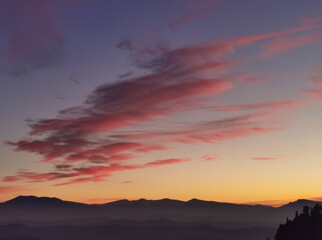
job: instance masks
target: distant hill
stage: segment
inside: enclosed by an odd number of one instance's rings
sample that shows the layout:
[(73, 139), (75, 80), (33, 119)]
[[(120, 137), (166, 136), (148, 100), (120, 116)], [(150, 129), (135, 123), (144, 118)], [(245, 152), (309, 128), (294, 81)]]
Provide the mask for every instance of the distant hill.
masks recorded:
[(192, 223), (202, 223), (212, 226), (229, 228), (242, 227), (242, 228), (263, 226), (276, 227), (288, 217), (293, 217), (296, 210), (301, 211), (304, 205), (313, 206), (317, 202), (305, 200), (299, 200), (280, 207), (274, 207), (259, 205), (252, 205), (225, 203), (193, 199), (189, 201), (182, 201), (169, 199), (153, 200), (142, 199), (133, 201), (123, 200), (102, 204), (91, 205), (66, 201), (55, 198), (28, 196), (20, 196), (0, 204), (0, 223), (23, 223), (31, 226), (49, 225), (58, 223), (78, 225), (87, 224), (113, 223), (121, 221), (136, 225), (149, 225), (153, 221), (158, 221), (161, 219), (174, 223), (185, 225)]
[[(84, 226), (60, 226), (38, 227), (28, 227), (20, 225), (0, 225), (0, 233), (4, 240), (58, 240), (107, 240), (105, 239), (114, 240), (188, 240), (212, 240), (216, 239), (221, 240), (259, 240), (263, 238), (263, 236), (269, 236), (273, 234), (275, 230), (274, 228), (261, 228), (239, 229), (234, 230), (228, 229), (220, 229), (204, 225), (200, 226), (187, 227), (173, 226), (138, 227), (130, 227), (118, 225), (106, 225), (98, 226), (94, 225)], [(20, 238), (19, 236), (24, 235), (26, 234), (35, 238)]]

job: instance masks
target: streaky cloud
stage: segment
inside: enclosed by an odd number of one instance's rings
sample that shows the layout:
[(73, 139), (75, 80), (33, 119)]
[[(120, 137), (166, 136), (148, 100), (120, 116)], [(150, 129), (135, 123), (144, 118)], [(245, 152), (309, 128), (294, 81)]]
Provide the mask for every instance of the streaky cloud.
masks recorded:
[(307, 34), (298, 36), (288, 36), (276, 38), (272, 40), (268, 43), (261, 45), (260, 48), (261, 48), (260, 57), (271, 57), (277, 54), (289, 51), (296, 48), (316, 42), (322, 40), (322, 33), (320, 32), (315, 32)]
[(282, 155), (275, 155), (271, 156), (267, 156), (263, 157), (256, 156), (258, 157), (251, 157), (252, 160), (261, 161), (269, 161), (280, 160), (282, 157)]

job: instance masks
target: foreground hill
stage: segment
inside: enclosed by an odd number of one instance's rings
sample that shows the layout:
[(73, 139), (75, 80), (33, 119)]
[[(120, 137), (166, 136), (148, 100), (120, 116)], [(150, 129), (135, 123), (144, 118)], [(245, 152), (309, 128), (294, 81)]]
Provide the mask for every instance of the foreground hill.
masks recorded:
[(16, 198), (0, 204), (0, 223), (4, 224), (13, 223), (20, 223), (37, 226), (44, 225), (69, 224), (77, 225), (92, 224), (120, 224), (128, 226), (153, 226), (160, 223), (160, 219), (165, 219), (162, 225), (170, 225), (176, 222), (176, 225), (189, 226), (199, 224), (206, 224), (210, 226), (230, 228), (253, 227), (259, 226), (276, 227), (288, 217), (293, 217), (296, 210), (301, 211), (304, 205), (313, 206), (316, 202), (305, 200), (301, 200), (276, 208), (268, 206), (258, 205), (253, 206), (249, 205), (224, 203), (194, 199), (186, 202), (182, 201), (168, 199), (156, 200), (148, 200), (142, 199), (134, 201), (123, 200), (99, 205), (90, 205), (79, 203), (65, 201), (55, 198), (28, 196), (20, 196)]
[(310, 208), (307, 206), (303, 206), (303, 211), (300, 215), (297, 211), (293, 220), (287, 219), (286, 223), (280, 225), (275, 236), (275, 240), (290, 240), (288, 239), (297, 240), (322, 240), (322, 206), (318, 204), (314, 205), (316, 206)]

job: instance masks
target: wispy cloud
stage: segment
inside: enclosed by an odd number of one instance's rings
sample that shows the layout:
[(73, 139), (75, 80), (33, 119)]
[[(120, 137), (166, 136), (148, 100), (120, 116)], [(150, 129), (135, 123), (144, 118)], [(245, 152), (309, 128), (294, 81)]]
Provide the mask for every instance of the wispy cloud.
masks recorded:
[(131, 181), (123, 181), (122, 184), (130, 184), (134, 182)]
[(189, 158), (185, 159), (173, 159), (159, 160), (151, 162), (145, 164), (145, 166), (151, 167), (160, 166), (172, 164), (177, 163), (186, 162), (184, 161), (188, 161), (191, 159)]
[(108, 177), (115, 172), (119, 172), (129, 170), (141, 169), (153, 167), (156, 167), (184, 162), (191, 160), (189, 159), (167, 159), (163, 160), (159, 160), (148, 162), (144, 164), (130, 165), (115, 163), (110, 164), (107, 166), (99, 166), (75, 167), (72, 168), (68, 167), (68, 171), (65, 172), (59, 171), (59, 168), (55, 171), (44, 173), (37, 173), (24, 170), (19, 171), (16, 176), (7, 176), (2, 178), (2, 182), (8, 182), (8, 178), (11, 182), (15, 182), (21, 180), (26, 180), (30, 183), (42, 182), (60, 180), (69, 179), (73, 179), (66, 182), (61, 183), (54, 185), (57, 186), (69, 185), (71, 184), (89, 182), (99, 182), (104, 180)]
[(282, 130), (283, 127), (270, 126), (270, 124), (265, 120), (273, 113), (269, 112), (259, 112), (257, 113), (247, 114), (234, 117), (211, 121), (211, 120), (196, 124), (187, 124), (178, 128), (176, 131), (161, 131), (139, 132), (120, 134), (111, 135), (115, 138), (124, 139), (159, 139), (159, 141), (187, 144), (210, 143), (218, 143), (233, 139), (268, 133), (275, 131)]
[(280, 101), (270, 102), (263, 102), (246, 104), (230, 105), (224, 105), (209, 107), (205, 107), (208, 109), (214, 111), (224, 111), (233, 112), (237, 113), (242, 111), (259, 110), (268, 110), (275, 111), (289, 109), (294, 109), (303, 105), (310, 102), (312, 100), (310, 99), (297, 99), (293, 100)]
[(168, 25), (171, 29), (176, 30), (182, 26), (183, 25), (191, 22), (197, 19), (202, 16), (203, 16), (207, 9), (217, 1), (218, 3), (218, 0), (176, 0), (172, 2), (174, 2), (178, 4), (180, 4), (180, 6), (188, 7), (189, 8), (189, 12), (178, 18), (170, 22)]
[(264, 157), (262, 156), (258, 157), (260, 156), (255, 157), (251, 157), (252, 160), (261, 161), (270, 161), (279, 160), (284, 156), (280, 155), (274, 155), (270, 156), (264, 156)]
[(322, 40), (322, 33), (320, 32), (314, 32), (308, 34), (297, 36), (288, 36), (276, 38), (267, 43), (260, 46), (261, 50), (260, 56), (263, 57), (271, 57), (275, 55), (283, 52), (290, 51), (290, 50)]
[(216, 154), (217, 155), (206, 155), (202, 156), (202, 159), (205, 161), (211, 161), (220, 160), (221, 159), (220, 155)]
[(310, 89), (308, 90), (303, 90), (302, 93), (309, 94), (319, 98), (322, 98), (322, 89)]

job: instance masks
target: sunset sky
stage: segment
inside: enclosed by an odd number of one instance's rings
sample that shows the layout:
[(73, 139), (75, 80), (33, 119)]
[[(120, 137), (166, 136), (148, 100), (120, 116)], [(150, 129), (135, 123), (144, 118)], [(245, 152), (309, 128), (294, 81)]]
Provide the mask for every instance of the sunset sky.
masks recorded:
[(131, 199), (145, 198), (152, 199), (170, 198), (184, 200), (195, 198), (222, 202), (275, 204), (303, 198), (316, 199), (322, 198), (322, 0), (73, 0), (1, 0), (0, 15), (0, 123), (0, 203), (18, 195), (31, 195), (56, 197), (66, 200), (90, 203), (102, 203), (124, 198)]

